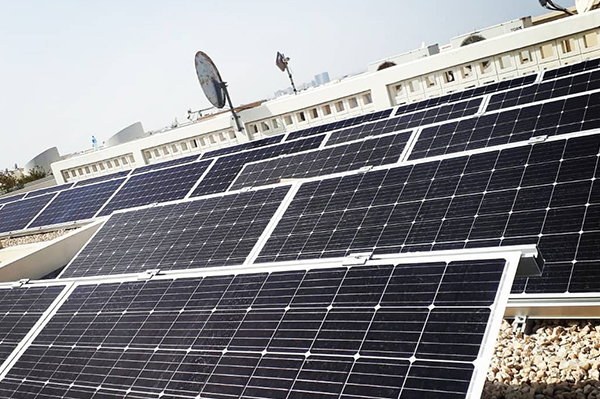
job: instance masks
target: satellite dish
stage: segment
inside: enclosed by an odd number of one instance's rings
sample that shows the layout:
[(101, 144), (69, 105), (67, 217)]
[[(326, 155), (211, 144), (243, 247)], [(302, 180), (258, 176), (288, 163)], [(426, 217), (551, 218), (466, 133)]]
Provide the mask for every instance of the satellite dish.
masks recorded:
[(218, 71), (215, 65), (208, 55), (201, 51), (198, 51), (195, 56), (195, 67), (199, 82), (207, 98), (211, 103), (214, 106), (219, 109), (225, 107), (226, 97), (224, 89), (224, 84)]
[(293, 79), (292, 75), (289, 69), (288, 65), (290, 58), (279, 52), (277, 52), (276, 59), (276, 65), (282, 72), (286, 72), (287, 71), (294, 93), (297, 94), (297, 92)]
[(587, 12), (591, 10), (594, 5), (595, 1), (596, 0), (576, 0), (576, 7), (578, 14), (582, 14)]

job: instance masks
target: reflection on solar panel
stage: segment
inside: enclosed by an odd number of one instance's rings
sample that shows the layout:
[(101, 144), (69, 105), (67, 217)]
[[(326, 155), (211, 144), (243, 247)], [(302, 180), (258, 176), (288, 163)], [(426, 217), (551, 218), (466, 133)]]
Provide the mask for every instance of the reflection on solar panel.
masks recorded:
[(403, 132), (351, 144), (331, 147), (295, 155), (268, 160), (246, 166), (232, 185), (231, 190), (239, 189), (243, 187), (264, 185), (277, 182), (283, 178), (304, 178), (342, 172), (359, 169), (368, 166), (376, 166), (398, 162), (401, 155), (407, 143), (411, 136), (411, 132)]
[(167, 167), (189, 163), (196, 161), (198, 159), (198, 155), (194, 155), (180, 158), (178, 158), (154, 164), (152, 164), (136, 168), (132, 173), (132, 175), (136, 175), (142, 173), (154, 170), (166, 168)]
[(393, 253), (505, 245), (538, 244), (547, 262), (542, 277), (520, 282), (514, 289), (529, 293), (572, 292), (600, 291), (597, 266), (600, 256), (600, 248), (596, 244), (600, 238), (600, 191), (596, 183), (600, 136), (595, 135), (530, 145), (431, 162), (306, 183), (302, 185), (258, 257), (258, 262), (343, 257), (355, 252)]
[(25, 198), (32, 198), (38, 196), (55, 192), (63, 190), (70, 188), (73, 184), (74, 183), (68, 183), (66, 184), (60, 185), (47, 188), (28, 192), (25, 194)]
[(180, 199), (184, 198), (204, 173), (210, 164), (210, 160), (205, 162), (192, 163), (184, 165), (152, 172), (140, 175), (131, 176), (119, 191), (100, 212), (99, 216), (108, 215), (117, 210)]
[(209, 275), (205, 277), (79, 285), (10, 370), (0, 385), (0, 396), (13, 399), (27, 393), (47, 398), (53, 392), (73, 399), (82, 392), (150, 398), (237, 398), (241, 397), (274, 398), (361, 397), (366, 398), (430, 397), (443, 398), (464, 397), (472, 385), (482, 384), (487, 364), (482, 365), (477, 378), (473, 378), (473, 361), (483, 358), (483, 337), (497, 334), (488, 327), (502, 317), (504, 305), (497, 292), (504, 291), (503, 278), (510, 279), (504, 259), (427, 263), (393, 263), (346, 268), (325, 268), (267, 273)]
[(577, 94), (598, 89), (600, 89), (600, 70), (592, 72), (585, 73), (539, 84), (497, 94), (492, 96), (486, 111), (494, 110), (556, 98), (564, 96)]
[(119, 179), (72, 189), (61, 192), (43, 212), (32, 222), (30, 227), (37, 227), (93, 218), (98, 211), (122, 184), (125, 179)]
[(286, 139), (286, 141), (294, 140), (302, 137), (306, 137), (334, 130), (368, 122), (386, 118), (391, 115), (392, 109), (387, 109), (389, 110), (380, 111), (355, 117), (322, 125), (319, 125), (290, 133)]
[(594, 93), (530, 106), (501, 112), (493, 113), (427, 128), (422, 131), (409, 158), (411, 160), (429, 157), (527, 140), (533, 137), (542, 136), (550, 136), (583, 131), (600, 127), (600, 93)]
[(36, 324), (42, 315), (63, 290), (64, 286), (60, 286), (0, 289), (0, 303), (2, 304), (0, 310), (0, 365), (6, 360), (24, 337), (28, 334), (30, 329)]
[(19, 201), (6, 204), (0, 209), (0, 232), (6, 232), (24, 229), (31, 221), (48, 203), (56, 194), (47, 194), (47, 195), (36, 197), (29, 199), (24, 199)]
[(11, 202), (21, 199), (25, 196), (26, 192), (22, 194), (14, 195), (6, 197), (0, 198), (0, 204)]
[(530, 84), (536, 80), (537, 75), (530, 75), (522, 77), (516, 78), (482, 86), (437, 97), (405, 105), (400, 106), (395, 114), (400, 114), (414, 111), (462, 100), (486, 94), (494, 93), (498, 91)]
[(247, 163), (275, 157), (282, 155), (291, 154), (307, 150), (318, 148), (324, 139), (324, 135), (321, 135), (291, 142), (287, 142), (277, 145), (244, 152), (218, 158), (214, 165), (204, 178), (198, 187), (194, 191), (192, 196), (201, 196), (226, 191), (238, 174)]
[(81, 252), (65, 270), (60, 277), (78, 277), (141, 272), (148, 269), (170, 270), (229, 265), (243, 263), (284, 198), (290, 187), (279, 187), (270, 189), (248, 192), (171, 205), (154, 207), (128, 212), (114, 214)]
[(88, 185), (113, 179), (128, 176), (131, 171), (129, 170), (125, 170), (127, 171), (123, 171), (107, 175), (97, 177), (84, 180), (78, 181), (75, 183), (75, 187), (79, 187)]
[(259, 140), (256, 140), (246, 143), (231, 146), (203, 153), (200, 159), (206, 159), (238, 152), (261, 147), (269, 145), (274, 144), (280, 143), (284, 136), (285, 135), (279, 135), (275, 136), (269, 137)]
[(564, 76), (586, 71), (594, 69), (600, 67), (600, 59), (591, 59), (593, 60), (588, 60), (578, 63), (561, 67), (556, 69), (547, 71), (544, 73), (543, 80), (548, 80)]

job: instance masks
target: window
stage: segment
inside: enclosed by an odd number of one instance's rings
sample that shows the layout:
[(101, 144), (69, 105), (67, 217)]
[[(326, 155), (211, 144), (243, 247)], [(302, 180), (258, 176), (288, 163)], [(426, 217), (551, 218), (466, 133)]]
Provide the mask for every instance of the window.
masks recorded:
[(203, 147), (205, 147), (207, 144), (205, 138), (200, 138), (199, 141), (200, 141), (200, 145)]
[(511, 56), (507, 54), (508, 55), (503, 55), (499, 57), (499, 64), (501, 69), (506, 69), (511, 67), (512, 65), (512, 63)]
[(324, 115), (329, 115), (332, 113), (331, 106), (329, 104), (322, 106), (322, 110)]
[(176, 145), (174, 144), (172, 144), (171, 147), (173, 153), (177, 153), (179, 151)]
[(463, 79), (466, 79), (472, 76), (473, 74), (473, 69), (472, 65), (464, 65), (466, 66), (462, 66), (460, 70)]
[(106, 162), (108, 169), (112, 169), (113, 167), (113, 165), (111, 161), (108, 161)]
[(306, 117), (304, 112), (302, 111), (296, 114), (298, 122), (302, 122), (306, 121)]
[(232, 140), (236, 139), (236, 136), (234, 131), (228, 131), (229, 137)]
[(343, 110), (345, 109), (344, 105), (342, 101), (339, 101), (335, 103), (336, 111), (339, 112), (345, 111)]
[(155, 148), (154, 151), (154, 156), (158, 158), (159, 156), (160, 158), (160, 155), (159, 150)]
[(87, 174), (91, 173), (90, 170), (89, 166), (85, 166), (85, 173)]
[(291, 115), (285, 115), (284, 117), (284, 121), (287, 126), (292, 125), (293, 123), (293, 121)]
[(271, 130), (270, 129), (270, 127), (267, 122), (263, 121), (262, 123), (261, 121), (261, 129), (263, 132)]
[(280, 124), (278, 119), (272, 119), (271, 121), (274, 129), (276, 129), (280, 128)]
[(554, 56), (554, 51), (552, 43), (548, 43), (543, 45), (540, 47), (541, 58), (544, 59), (550, 58)]
[(149, 151), (145, 151), (145, 158), (148, 159), (152, 159), (152, 153)]
[(492, 71), (492, 64), (490, 60), (485, 60), (480, 63), (481, 73), (484, 74), (488, 73)]
[(533, 61), (531, 54), (532, 53), (528, 50), (521, 50), (519, 54), (519, 60), (522, 65), (528, 64), (529, 63)]
[(445, 83), (453, 83), (455, 80), (454, 72), (451, 70), (449, 70), (444, 72), (444, 79)]
[(227, 140), (223, 132), (221, 132), (218, 134), (220, 141), (225, 141)]
[(317, 108), (312, 108), (310, 111), (311, 118), (314, 119), (318, 118), (319, 116)]
[(216, 140), (214, 136), (214, 135), (211, 134), (209, 137), (209, 140), (211, 144), (216, 144)]
[(197, 143), (196, 139), (192, 139), (190, 143), (192, 148), (198, 148), (198, 141)]
[(575, 47), (575, 41), (573, 38), (569, 38), (561, 41), (562, 52), (565, 53), (569, 53), (574, 51)]
[(133, 155), (129, 154), (131, 155), (128, 156), (130, 163), (134, 164), (135, 163), (135, 159), (134, 159)]
[(116, 167), (120, 166), (119, 160), (118, 159), (114, 159), (114, 164)]
[(357, 98), (353, 97), (348, 100), (349, 106), (352, 109), (358, 107), (358, 102)]
[(98, 169), (96, 165), (94, 165), (96, 164), (92, 165), (92, 168), (93, 172), (98, 172)]
[(401, 84), (397, 84), (397, 86), (396, 84), (394, 88), (395, 90), (396, 96), (398, 96), (398, 95), (402, 94), (403, 90), (403, 85)]
[(128, 162), (127, 158), (123, 157), (122, 156), (121, 161), (123, 165), (127, 165), (128, 163)]
[(163, 146), (162, 149), (163, 154), (165, 155), (169, 155), (169, 152), (166, 146)]
[(68, 181), (70, 177), (70, 175), (68, 171), (62, 171), (64, 181)]
[(250, 124), (250, 131), (253, 133), (258, 133), (259, 131), (258, 126), (256, 124), (252, 124), (251, 126)]
[(421, 91), (421, 86), (419, 81), (417, 80), (413, 80), (409, 82), (409, 89), (411, 93)]
[(363, 94), (362, 98), (363, 102), (364, 105), (371, 104), (373, 102), (372, 97), (370, 93), (365, 93), (367, 94)]
[(585, 48), (590, 48), (598, 46), (598, 36), (597, 32), (596, 33), (595, 31), (584, 34), (583, 39)]
[(426, 87), (432, 87), (436, 86), (436, 79), (435, 75), (429, 75), (425, 77), (425, 81)]
[(103, 163), (99, 163), (98, 165), (100, 169), (101, 170), (105, 170), (104, 164)]
[(184, 142), (182, 142), (180, 143), (182, 151), (187, 151), (188, 149), (188, 147), (186, 143)]

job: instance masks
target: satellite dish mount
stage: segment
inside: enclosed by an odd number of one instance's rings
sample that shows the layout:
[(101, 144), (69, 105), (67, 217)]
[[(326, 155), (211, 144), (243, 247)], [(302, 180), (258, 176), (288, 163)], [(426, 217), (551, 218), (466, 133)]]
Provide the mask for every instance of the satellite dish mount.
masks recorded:
[(215, 108), (222, 109), (227, 101), (238, 131), (243, 133), (243, 129), (238, 116), (234, 108), (228, 91), (226, 82), (223, 81), (214, 63), (207, 54), (201, 51), (198, 51), (195, 56), (195, 67), (200, 84), (207, 98)]
[(552, 11), (558, 11), (563, 12), (569, 15), (573, 15), (574, 14), (565, 8), (555, 3), (551, 0), (539, 0), (540, 5), (543, 7)]
[(289, 57), (285, 57), (283, 53), (277, 52), (276, 61), (276, 66), (283, 72), (287, 72), (289, 78), (295, 95), (297, 92), (293, 79), (291, 72), (290, 72), (288, 64), (290, 59)]

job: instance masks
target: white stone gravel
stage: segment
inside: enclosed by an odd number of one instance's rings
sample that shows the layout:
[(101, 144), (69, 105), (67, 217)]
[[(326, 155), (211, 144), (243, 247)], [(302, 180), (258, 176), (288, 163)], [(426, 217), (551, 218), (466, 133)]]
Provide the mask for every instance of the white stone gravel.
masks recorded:
[(36, 234), (19, 237), (12, 238), (0, 239), (0, 248), (5, 247), (9, 247), (28, 244), (43, 242), (52, 240), (56, 238), (64, 235), (73, 230), (71, 229), (64, 229), (46, 233)]
[(514, 333), (511, 325), (507, 321), (503, 322), (492, 362), (488, 371), (488, 379), (481, 399), (525, 399), (543, 399), (547, 398), (568, 399), (595, 399), (600, 397), (600, 320), (586, 321), (558, 321), (537, 321), (530, 334)]

